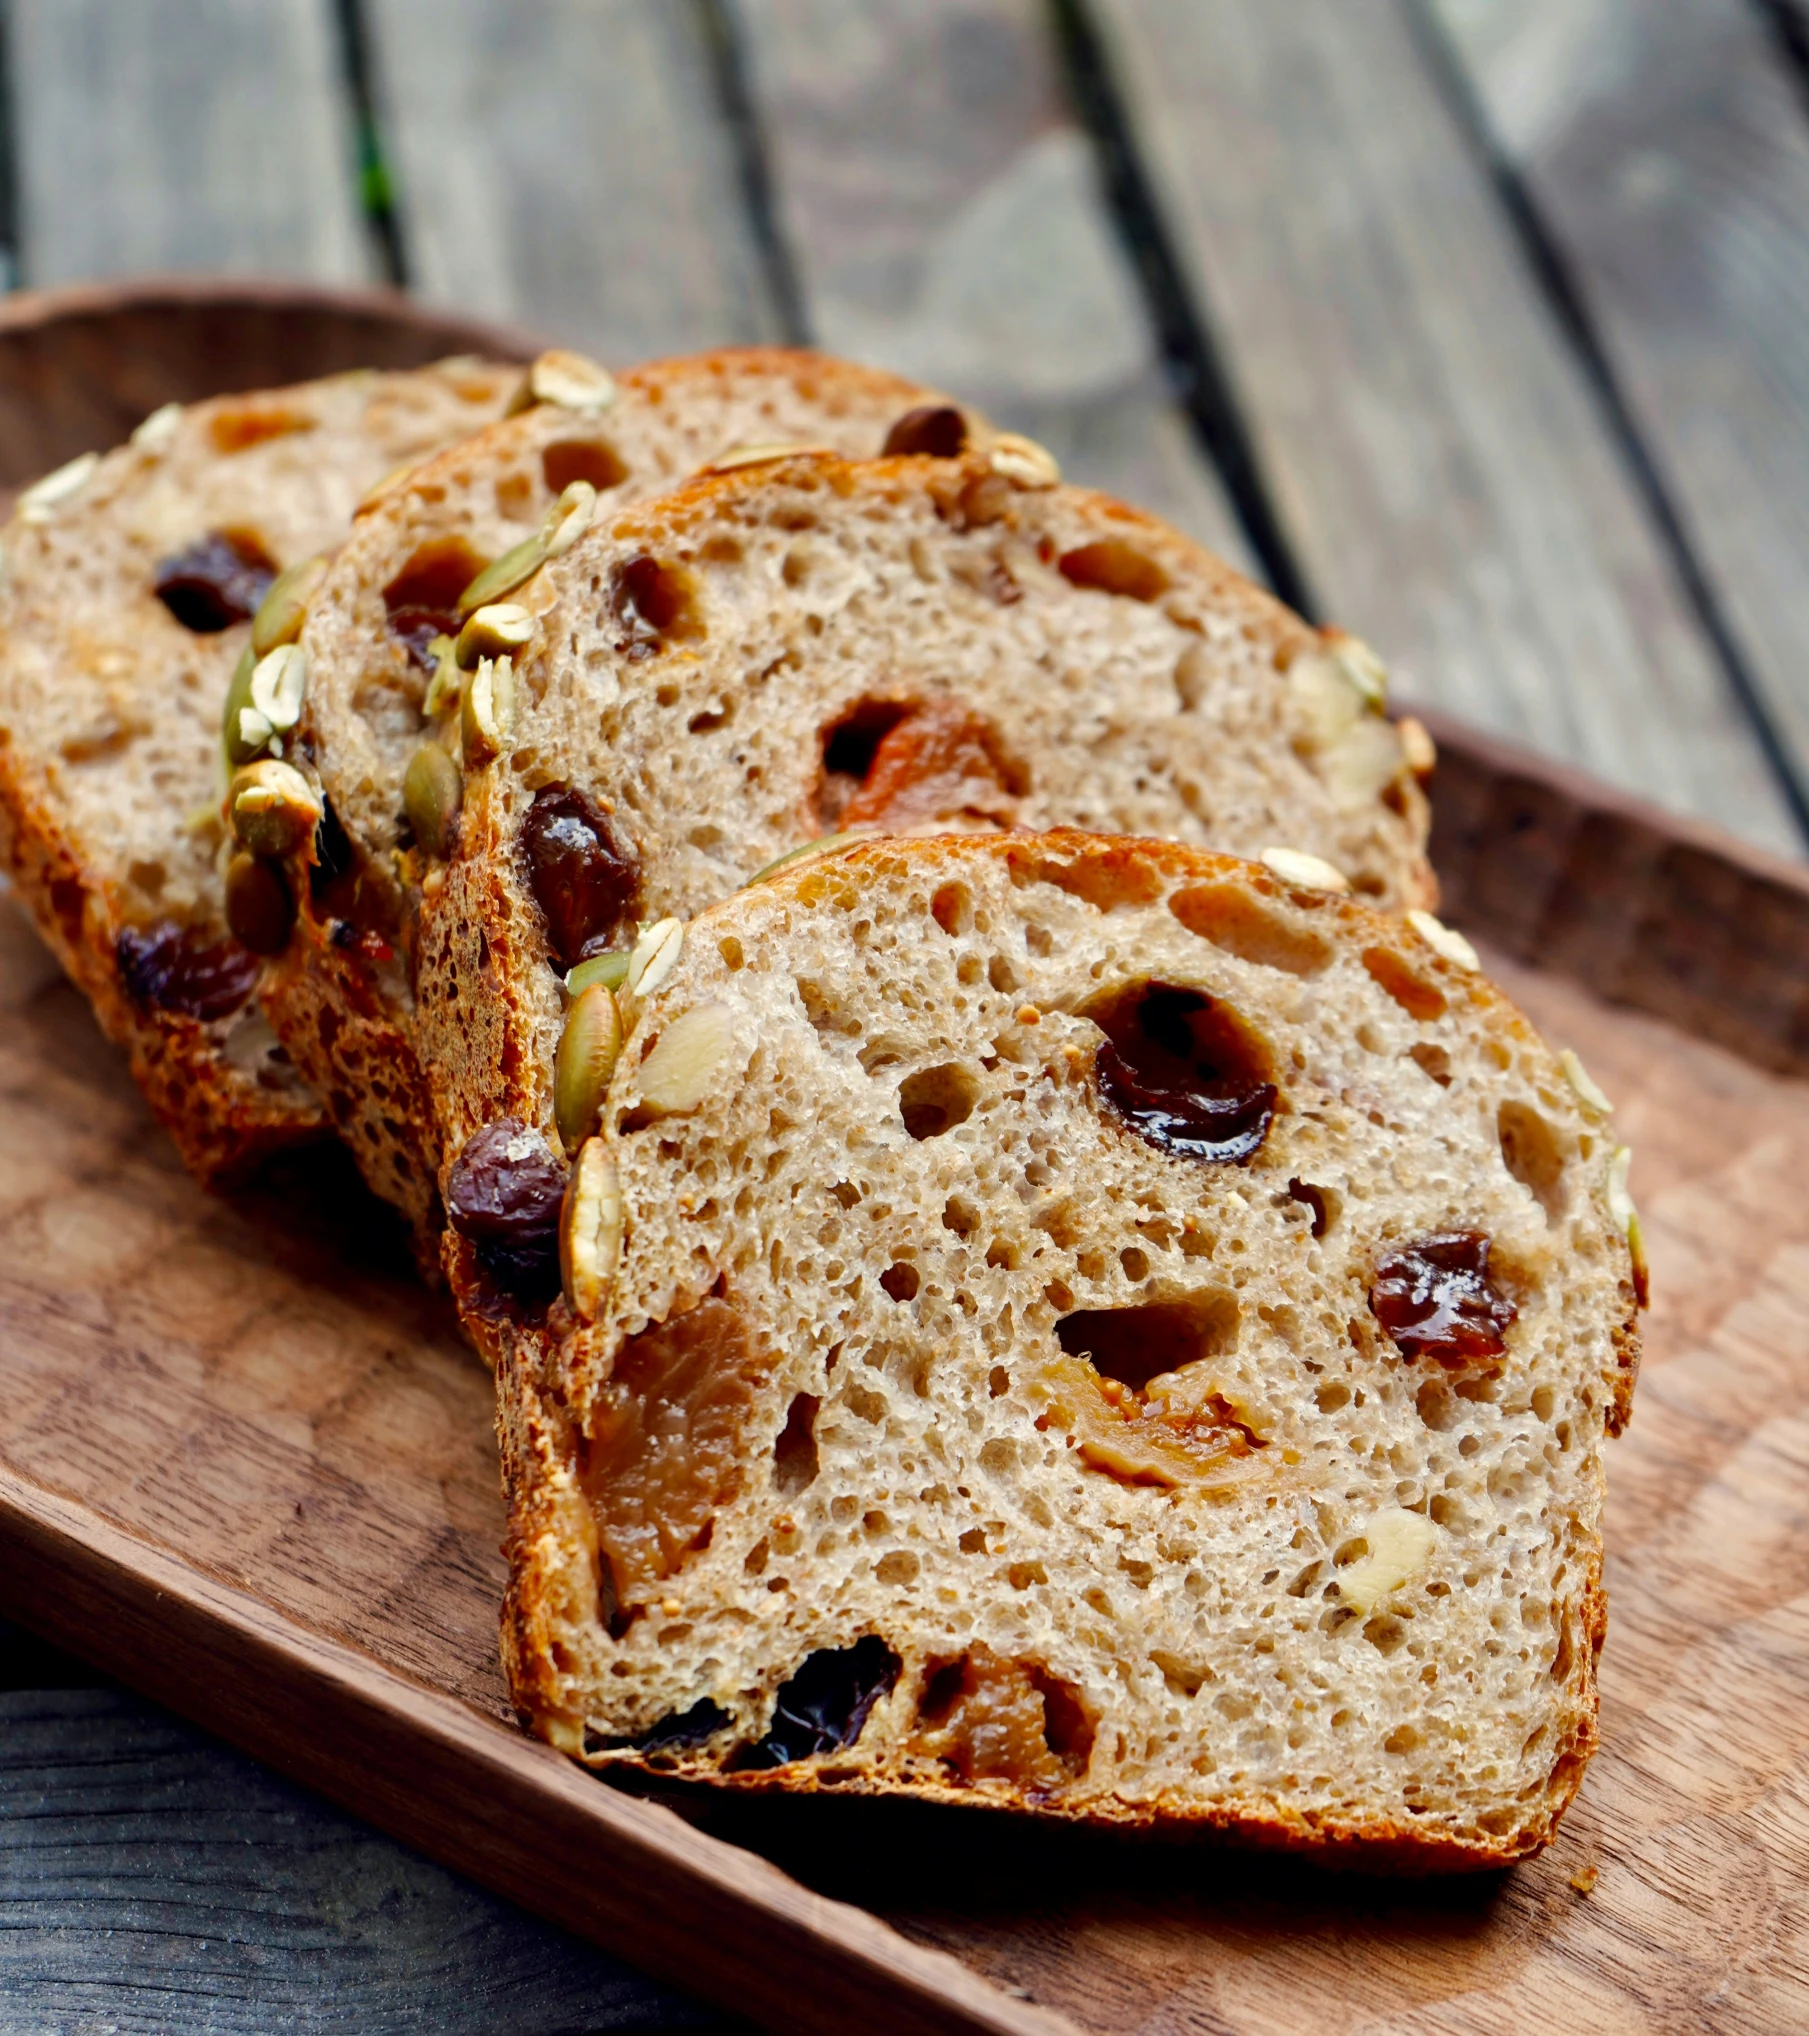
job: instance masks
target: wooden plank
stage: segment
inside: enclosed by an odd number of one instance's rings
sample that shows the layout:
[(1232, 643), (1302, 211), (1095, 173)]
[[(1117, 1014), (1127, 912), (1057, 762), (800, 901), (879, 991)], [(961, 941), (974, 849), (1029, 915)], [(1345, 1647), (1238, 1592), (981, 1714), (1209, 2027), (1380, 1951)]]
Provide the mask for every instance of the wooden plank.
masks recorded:
[(1107, 41), (1198, 293), (1219, 333), (1286, 526), (1327, 610), (1376, 643), (1415, 695), (1773, 847), (1802, 846), (1723, 671), (1690, 611), (1585, 376), (1543, 298), (1482, 165), (1443, 101), (1395, 0), (1309, 0), (1255, 9), (1236, 0), (1100, 0)]
[(779, 337), (779, 326), (755, 251), (730, 134), (720, 117), (711, 61), (695, 6), (655, 0), (364, 0), (377, 95), (397, 178), (402, 240), (415, 288), (470, 313), (513, 319), (621, 365), (647, 356)]
[(1740, 0), (1430, 0), (1482, 108), (1492, 139), (1525, 180), (1590, 311), (1645, 440), (1660, 465), (1802, 783), (1809, 787), (1809, 575), (1809, 348), (1809, 130), (1803, 98), (1757, 8)]
[(781, 221), (795, 257), (809, 323), (821, 344), (945, 387), (1049, 445), (1071, 477), (1151, 507), (1241, 565), (1247, 552), (1220, 488), (1166, 392), (1135, 279), (1102, 203), (1089, 145), (1064, 102), (1043, 10), (1036, 0), (738, 0)]
[(0, 2024), (9, 2029), (91, 2026), (131, 2033), (202, 2027), (223, 2036), (301, 2025), (545, 2036), (580, 2028), (728, 2030), (725, 2022), (406, 1849), (136, 1697), (113, 1689), (68, 1689), (0, 1694), (0, 1933), (6, 1945)]
[(279, 272), (325, 281), (370, 281), (376, 275), (355, 189), (355, 155), (331, 0), (16, 0), (9, 10), (10, 116), (14, 124), (21, 276), (33, 285), (105, 275), (166, 271)]

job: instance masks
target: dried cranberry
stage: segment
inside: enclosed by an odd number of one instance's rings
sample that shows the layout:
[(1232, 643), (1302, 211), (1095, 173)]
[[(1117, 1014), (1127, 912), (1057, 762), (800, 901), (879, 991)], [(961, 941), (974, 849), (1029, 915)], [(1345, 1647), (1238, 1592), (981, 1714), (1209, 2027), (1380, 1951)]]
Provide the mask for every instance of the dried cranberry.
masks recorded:
[(769, 1768), (844, 1749), (857, 1739), (874, 1705), (895, 1686), (902, 1665), (899, 1658), (881, 1638), (869, 1634), (849, 1648), (812, 1652), (779, 1691), (773, 1719), (765, 1738), (736, 1758), (737, 1768)]
[(195, 633), (216, 633), (254, 616), (277, 575), (274, 563), (248, 535), (213, 532), (161, 562), (154, 577), (154, 590), (176, 620)]
[(911, 409), (898, 418), (889, 431), (883, 446), (883, 456), (922, 455), (941, 458), (957, 458), (965, 448), (967, 436), (966, 422), (960, 410), (950, 405), (926, 405)]
[(1371, 1309), (1405, 1357), (1431, 1355), (1451, 1364), (1498, 1357), (1505, 1349), (1504, 1332), (1517, 1318), (1517, 1309), (1489, 1280), (1490, 1239), (1479, 1231), (1459, 1231), (1426, 1237), (1381, 1261), (1370, 1294)]
[(607, 815), (582, 790), (557, 784), (537, 793), (521, 829), (531, 888), (545, 917), (554, 953), (563, 969), (616, 944), (630, 919), (639, 889), (638, 863), (633, 849), (617, 833)]
[(144, 931), (129, 928), (119, 934), (115, 952), (120, 975), (128, 993), (140, 1007), (171, 1011), (209, 1022), (225, 1018), (244, 1004), (257, 982), (260, 964), (257, 957), (232, 940), (215, 937), (205, 930), (164, 922)]
[(541, 1133), (515, 1118), (504, 1118), (487, 1125), (468, 1140), (452, 1169), (446, 1193), (447, 1215), (454, 1229), (474, 1244), (480, 1265), (499, 1288), (523, 1302), (548, 1301), (559, 1288), (558, 1235), (566, 1172)]

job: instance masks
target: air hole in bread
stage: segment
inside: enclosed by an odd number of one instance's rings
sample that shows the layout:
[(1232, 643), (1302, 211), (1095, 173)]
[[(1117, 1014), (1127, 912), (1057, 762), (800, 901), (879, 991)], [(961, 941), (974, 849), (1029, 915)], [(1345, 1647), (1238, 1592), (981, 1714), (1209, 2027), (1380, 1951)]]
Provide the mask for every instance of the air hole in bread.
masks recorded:
[(1228, 1354), (1238, 1346), (1240, 1308), (1234, 1292), (1209, 1288), (1181, 1298), (1116, 1309), (1075, 1311), (1057, 1324), (1057, 1338), (1064, 1352), (1087, 1360), (1098, 1374), (1142, 1395), (1152, 1380), (1208, 1358)]
[(1069, 551), (1060, 556), (1058, 570), (1075, 587), (1103, 592), (1148, 603), (1158, 600), (1171, 584), (1168, 572), (1146, 553), (1121, 539), (1102, 539)]
[(423, 670), (432, 670), (435, 662), (427, 647), (435, 635), (457, 636), (460, 625), (457, 605), (465, 589), (488, 563), (458, 534), (435, 538), (418, 547), (382, 591), (390, 633), (405, 645), (412, 660)]
[(1427, 1077), (1441, 1087), (1448, 1087), (1452, 1078), (1451, 1062), (1448, 1050), (1437, 1042), (1419, 1041), (1409, 1049), (1409, 1056)]
[(1566, 1201), (1566, 1154), (1556, 1131), (1540, 1113), (1516, 1099), (1502, 1103), (1496, 1120), (1503, 1161), (1511, 1175), (1534, 1195), (1549, 1222), (1555, 1223), (1562, 1215)]
[(916, 1141), (940, 1136), (967, 1120), (972, 1113), (981, 1091), (977, 1073), (961, 1063), (944, 1063), (908, 1076), (899, 1087), (899, 1110), (907, 1132)]
[(257, 534), (245, 528), (212, 532), (158, 564), (153, 582), (154, 591), (172, 616), (192, 633), (213, 634), (254, 616), (277, 575), (277, 566)]
[(737, 1754), (730, 1767), (742, 1770), (767, 1769), (842, 1751), (856, 1742), (874, 1706), (893, 1689), (903, 1666), (900, 1659), (880, 1636), (868, 1634), (849, 1648), (819, 1650), (807, 1656), (794, 1674), (778, 1690), (771, 1726), (761, 1741)]
[(915, 1299), (920, 1287), (920, 1275), (916, 1267), (904, 1260), (896, 1260), (880, 1278), (879, 1285), (895, 1302), (904, 1303)]
[(288, 407), (259, 404), (219, 409), (214, 414), (209, 427), (215, 447), (221, 455), (231, 455), (281, 437), (303, 433), (316, 428), (317, 419), (311, 414)]
[(1315, 930), (1292, 923), (1288, 916), (1240, 886), (1208, 884), (1183, 889), (1169, 898), (1169, 910), (1188, 931), (1242, 960), (1305, 978), (1316, 976), (1331, 964), (1332, 946)]
[(732, 1303), (712, 1296), (623, 1342), (583, 1439), (578, 1470), (622, 1608), (631, 1608), (652, 1586), (673, 1576), (704, 1545), (718, 1510), (734, 1498), (742, 1485), (745, 1426), (767, 1382), (768, 1366)]
[(1084, 1774), (1097, 1729), (1077, 1689), (1036, 1662), (1005, 1659), (981, 1643), (960, 1656), (927, 1661), (917, 1700), (916, 1749), (943, 1764), (964, 1783), (1006, 1780), (1034, 1797), (1052, 1793)]
[(938, 888), (931, 901), (932, 915), (941, 929), (952, 937), (967, 933), (972, 928), (974, 908), (971, 894), (965, 886), (950, 882)]
[(826, 829), (873, 824), (901, 828), (935, 820), (976, 819), (1009, 826), (1030, 783), (1028, 771), (1007, 749), (990, 723), (947, 696), (922, 701), (872, 696), (856, 702), (822, 731), (822, 764), (814, 797), (818, 822)]
[(790, 1497), (805, 1489), (818, 1476), (819, 1455), (814, 1426), (821, 1404), (818, 1396), (802, 1393), (795, 1395), (789, 1406), (785, 1423), (774, 1445), (775, 1487), (782, 1496)]
[(683, 1712), (667, 1714), (643, 1733), (633, 1738), (598, 1741), (599, 1749), (631, 1745), (648, 1754), (677, 1752), (701, 1745), (731, 1723), (731, 1715), (711, 1699), (701, 1699)]
[(1342, 1209), (1342, 1199), (1336, 1191), (1293, 1178), (1288, 1185), (1288, 1194), (1291, 1199), (1308, 1207), (1312, 1213), (1311, 1231), (1314, 1238), (1322, 1238), (1335, 1226)]
[(1114, 849), (1079, 848), (1066, 857), (1027, 846), (1011, 858), (1009, 867), (1012, 883), (1021, 889), (1044, 882), (1104, 912), (1122, 905), (1140, 906), (1154, 902), (1162, 893), (1162, 879), (1145, 854)]
[(1428, 1022), (1442, 1016), (1447, 1010), (1447, 1000), (1438, 986), (1420, 974), (1392, 949), (1373, 947), (1362, 952), (1363, 965), (1371, 977), (1392, 1000), (1417, 1021)]
[(573, 482), (584, 481), (601, 493), (618, 487), (629, 478), (629, 468), (611, 445), (601, 439), (572, 439), (556, 441), (546, 446), (541, 457), (542, 476), (551, 495), (558, 496)]
[(1272, 1056), (1258, 1035), (1225, 1001), (1191, 988), (1146, 980), (1097, 995), (1079, 1010), (1107, 1035), (1095, 1057), (1095, 1076), (1105, 1101), (1117, 1117), (1151, 1145), (1178, 1156), (1218, 1163), (1247, 1163), (1263, 1145), (1276, 1112), (1278, 1093), (1271, 1075)]
[(634, 660), (659, 654), (669, 641), (690, 642), (704, 635), (696, 577), (689, 568), (642, 553), (620, 565), (613, 574), (610, 604), (623, 633), (616, 646), (618, 654)]

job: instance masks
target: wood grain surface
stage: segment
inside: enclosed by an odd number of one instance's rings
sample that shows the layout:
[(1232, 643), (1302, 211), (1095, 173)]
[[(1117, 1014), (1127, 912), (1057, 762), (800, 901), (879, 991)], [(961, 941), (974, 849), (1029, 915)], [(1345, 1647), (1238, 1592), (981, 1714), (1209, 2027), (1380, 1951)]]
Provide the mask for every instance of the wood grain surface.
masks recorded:
[(5, 1918), (0, 2030), (100, 2029), (136, 2036), (177, 2029), (223, 2036), (351, 2028), (377, 2036), (427, 2029), (449, 2036), (558, 2036), (561, 2031), (728, 2031), (720, 2017), (656, 1986), (576, 1938), (534, 1920), (121, 1688), (52, 1687), (58, 1665), (39, 1660), (30, 1689), (0, 1691), (0, 1915)]
[(11, 74), (25, 84), (11, 96), (21, 274), (31, 284), (174, 270), (279, 273), (322, 282), (375, 281), (377, 273), (356, 190), (354, 137), (344, 93), (333, 0), (14, 0), (6, 15)]
[(1150, 507), (1246, 569), (1247, 548), (1217, 480), (1166, 390), (1137, 282), (1102, 199), (1091, 148), (1064, 100), (1040, 0), (736, 0), (771, 164), (776, 207), (795, 261), (807, 320), (821, 344), (952, 390), (1049, 445), (1072, 478)]
[[(1512, 1874), (1428, 1886), (1364, 1882), (1209, 1848), (1143, 1845), (885, 1804), (640, 1801), (583, 1774), (508, 1725), (494, 1654), (499, 1527), (487, 1380), (438, 1306), (408, 1284), (400, 1243), (340, 1173), (293, 1169), (229, 1206), (186, 1182), (79, 1003), (15, 915), (6, 919), (0, 961), (0, 1603), (413, 1843), (687, 1986), (780, 2028), (1198, 2030), (1782, 2029), (1809, 2017), (1809, 1315), (1809, 1225), (1799, 1188), (1809, 1089), (1657, 1017), (1608, 1006), (1565, 977), (1498, 964), (1553, 1039), (1575, 1045), (1619, 1104), (1653, 1257), (1656, 1299), (1635, 1423), (1610, 1456), (1611, 1633), (1604, 1665), (1604, 1748), (1554, 1849)], [(1525, 766), (1448, 735), (1448, 793), (1484, 816), (1450, 822), (1476, 863), (1491, 802), (1511, 814)], [(1727, 885), (1772, 885), (1809, 911), (1801, 879), (1738, 855), (1722, 859)], [(1629, 813), (1563, 788), (1599, 842)], [(1495, 894), (1480, 885), (1469, 922), (1487, 937)], [(1666, 939), (1662, 889), (1643, 904), (1647, 931)]]
[(1809, 314), (1809, 128), (1803, 100), (1758, 9), (1739, 0), (1432, 0), (1472, 83), (1497, 144), (1529, 182), (1598, 321), (1649, 446), (1662, 465), (1804, 784), (1809, 786), (1809, 578), (1809, 351), (1800, 342)]
[(724, 123), (700, 10), (685, 0), (396, 0), (363, 0), (378, 96), (392, 154), (402, 239), (414, 286), (430, 299), (479, 315), (518, 320), (619, 365), (660, 354), (783, 336), (750, 230), (732, 136)]
[(1129, 105), (1202, 302), (1215, 324), (1287, 529), (1326, 612), (1372, 640), (1420, 698), (1775, 849), (1801, 846), (1721, 666), (1684, 598), (1579, 364), (1560, 331), (1486, 174), (1431, 77), (1397, 0), (1293, 0), (1284, 8), (1224, 0), (1099, 0)]

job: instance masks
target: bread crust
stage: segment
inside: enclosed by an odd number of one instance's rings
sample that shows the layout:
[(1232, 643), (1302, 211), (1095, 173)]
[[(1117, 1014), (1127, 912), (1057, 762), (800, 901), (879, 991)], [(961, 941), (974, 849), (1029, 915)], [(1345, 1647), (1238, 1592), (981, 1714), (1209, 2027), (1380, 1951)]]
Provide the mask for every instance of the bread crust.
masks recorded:
[(502, 409), (519, 371), (465, 360), (394, 374), (359, 373), (276, 391), (221, 397), (163, 416), (163, 429), (104, 456), (88, 479), (40, 510), (17, 513), (4, 534), (6, 574), (0, 589), (0, 853), (26, 907), (111, 1038), (127, 1051), (135, 1078), (191, 1169), (206, 1182), (225, 1182), (274, 1151), (321, 1135), (321, 1108), (280, 1055), (252, 994), (226, 1017), (209, 1019), (135, 998), (121, 975), (120, 936), (160, 925), (189, 929), (203, 944), (227, 939), (222, 876), (220, 718), (227, 682), (250, 632), (243, 620), (204, 636), (189, 633), (157, 599), (151, 581), (159, 561), (221, 528), (247, 535), (280, 568), (335, 541), (359, 496), (401, 455), (429, 450)]
[[(1308, 1853), (1328, 1864), (1403, 1873), (1494, 1868), (1531, 1855), (1550, 1841), (1598, 1742), (1596, 1665), (1607, 1625), (1601, 1576), (1599, 1439), (1625, 1420), (1638, 1313), (1631, 1256), (1607, 1204), (1605, 1144), (1597, 1121), (1567, 1090), (1556, 1061), (1512, 1003), (1484, 979), (1434, 956), (1403, 928), (1354, 901), (1303, 894), (1277, 882), (1270, 872), (1175, 844), (1102, 839), (1062, 830), (1046, 836), (861, 843), (755, 886), (701, 914), (686, 936), (689, 957), (636, 1012), (605, 1111), (603, 1140), (616, 1155), (627, 1205), (623, 1267), (596, 1323), (579, 1323), (563, 1301), (543, 1320), (501, 1310), (485, 1324), (498, 1369), (498, 1431), (509, 1512), (510, 1583), (501, 1624), (505, 1666), (514, 1702), (529, 1725), (552, 1743), (595, 1766), (624, 1764), (725, 1788), (901, 1795), (1171, 1834), (1220, 1832), (1242, 1842)], [(1376, 1777), (1371, 1753), (1371, 1801), (1337, 1807), (1305, 1787), (1200, 1785), (1151, 1789), (1097, 1782), (1089, 1774), (1070, 1786), (1024, 1786), (997, 1776), (965, 1781), (899, 1749), (912, 1744), (897, 1707), (920, 1669), (963, 1644), (944, 1631), (934, 1592), (872, 1593), (852, 1599), (849, 1614), (827, 1612), (806, 1619), (816, 1647), (848, 1646), (863, 1633), (881, 1633), (904, 1660), (879, 1745), (870, 1755), (863, 1737), (833, 1756), (737, 1770), (733, 1740), (745, 1748), (761, 1731), (774, 1685), (794, 1669), (801, 1641), (774, 1639), (775, 1661), (755, 1636), (738, 1653), (721, 1623), (708, 1626), (708, 1640), (692, 1630), (709, 1622), (714, 1593), (725, 1589), (733, 1560), (754, 1528), (741, 1518), (763, 1504), (745, 1496), (723, 1503), (707, 1555), (686, 1556), (667, 1580), (672, 1637), (644, 1645), (609, 1613), (616, 1587), (606, 1586), (599, 1605), (599, 1578), (614, 1559), (599, 1555), (607, 1514), (585, 1495), (594, 1411), (606, 1403), (621, 1354), (649, 1322), (681, 1316), (701, 1290), (714, 1294), (725, 1277), (732, 1297), (765, 1247), (757, 1241), (746, 1253), (707, 1241), (718, 1234), (710, 1224), (694, 1242), (678, 1233), (702, 1189), (685, 1192), (688, 1181), (708, 1182), (712, 1199), (734, 1196), (734, 1173), (723, 1174), (736, 1104), (716, 1099), (749, 1090), (756, 1098), (744, 1115), (753, 1122), (767, 1108), (767, 1094), (789, 1115), (814, 1109), (820, 1117), (825, 1178), (849, 1165), (834, 1097), (839, 1093), (827, 1074), (821, 1090), (802, 1100), (784, 1085), (772, 1056), (785, 998), (760, 986), (791, 966), (800, 979), (826, 970), (822, 946), (812, 946), (807, 926), (903, 911), (943, 886), (963, 888), (995, 915), (1050, 870), (1084, 869), (1071, 894), (1101, 901), (1102, 924), (1122, 913), (1141, 938), (1147, 930), (1126, 901), (1237, 895), (1345, 955), (1405, 952), (1420, 982), (1433, 985), (1447, 1010), (1438, 1020), (1419, 1021), (1416, 1038), (1429, 1065), (1474, 1043), (1455, 1095), (1480, 1081), (1491, 1110), (1495, 1096), (1478, 1073), (1505, 1055), (1517, 1070), (1500, 1081), (1504, 1099), (1537, 1092), (1565, 1161), (1561, 1192), (1555, 1181), (1544, 1182), (1554, 1207), (1565, 1210), (1562, 1250), (1548, 1265), (1530, 1242), (1553, 1220), (1516, 1201), (1514, 1186), (1496, 1189), (1512, 1253), (1562, 1296), (1568, 1313), (1556, 1342), (1550, 1322), (1540, 1333), (1548, 1356), (1523, 1376), (1511, 1341), (1501, 1385), (1461, 1405), (1486, 1409), (1494, 1399), (1532, 1409), (1511, 1417), (1546, 1435), (1554, 1422), (1564, 1448), (1584, 1453), (1578, 1481), (1552, 1521), (1552, 1551), (1531, 1589), (1550, 1591), (1557, 1624), (1534, 1653), (1536, 1674), (1516, 1684), (1539, 1750), (1521, 1757), (1529, 1764), (1493, 1781), (1493, 1759), (1478, 1751), (1465, 1808), (1427, 1817), (1411, 1801), (1389, 1801), (1388, 1762)], [(709, 1128), (693, 1133), (685, 1114), (661, 1121), (654, 1136), (668, 1142), (654, 1159), (639, 1107), (636, 1070), (664, 1030), (698, 1003), (726, 997), (752, 1017), (754, 1062), (739, 1077), (728, 1064), (696, 1114)], [(632, 1743), (659, 1702), (673, 1715), (707, 1693), (723, 1710), (714, 1743), (643, 1751)], [(1440, 1618), (1466, 1562), (1474, 1562), (1475, 1529), (1447, 1528), (1456, 1541), (1434, 1561), (1446, 1595), (1387, 1600), (1408, 1620)], [(1371, 1391), (1400, 1360), (1341, 1356), (1333, 1346), (1309, 1343), (1315, 1371), (1349, 1363)], [(851, 984), (847, 1004), (814, 1023), (832, 1049), (844, 1017), (861, 1020), (870, 1040), (882, 1017), (862, 1004)], [(496, 1095), (514, 1116), (544, 1123), (528, 1070)], [(779, 1357), (768, 1399), (777, 1408), (804, 1382), (804, 1370)], [(784, 1289), (805, 1324), (823, 1303), (802, 1274)], [(910, 1250), (910, 1195), (901, 1180), (888, 1191), (901, 1198), (893, 1247)], [(942, 1051), (961, 1051), (959, 1021), (940, 1034), (932, 990), (920, 1023), (945, 1042)], [(1259, 1663), (1260, 1654), (1214, 1656), (1226, 1689), (1237, 1696), (1240, 1662)], [(1008, 1354), (1017, 1366), (1048, 1331), (1023, 1326)], [(748, 1492), (765, 1489), (755, 1452), (763, 1445), (750, 1437), (744, 1475)], [(852, 1315), (836, 1334), (856, 1337), (840, 1357), (844, 1371), (857, 1363), (861, 1331)], [(1064, 1182), (1087, 1169), (1080, 1151), (1057, 1147)], [(1342, 1673), (1378, 1674), (1359, 1642)], [(1211, 1709), (1189, 1713), (1229, 1741), (1235, 1736)], [(954, 1402), (938, 1412), (941, 1434), (961, 1432)], [(882, 1483), (861, 1503), (905, 1504)], [(984, 865), (1010, 870), (1014, 888), (990, 884)], [(1544, 1320), (1529, 1289), (1520, 1306), (1529, 1324)], [(946, 1478), (972, 1475), (973, 1458), (957, 1455)], [(1165, 1508), (1135, 1498), (1134, 1487), (1124, 1503), (1154, 1517)], [(1324, 1024), (1375, 1025), (1360, 1009)], [(749, 1050), (738, 1017), (736, 1066), (746, 1066)], [(1439, 1387), (1437, 1366), (1406, 1376)], [(1247, 987), (1253, 979), (1233, 968), (1221, 979)], [(1412, 1727), (1414, 1714), (1389, 1712), (1385, 1721)], [(1337, 1006), (1357, 1004), (1340, 976)], [(1433, 1094), (1427, 1125), (1437, 1127), (1439, 1106)], [(1479, 1711), (1478, 1742), (1493, 1744)], [(713, 1670), (716, 1648), (730, 1648), (730, 1657)], [(826, 1573), (819, 1594), (840, 1589)], [(1261, 1543), (1260, 1511), (1248, 1530)], [(785, 1559), (788, 1571), (805, 1562), (803, 1554)], [(1448, 1151), (1438, 1163), (1449, 1168), (1460, 1162)]]

